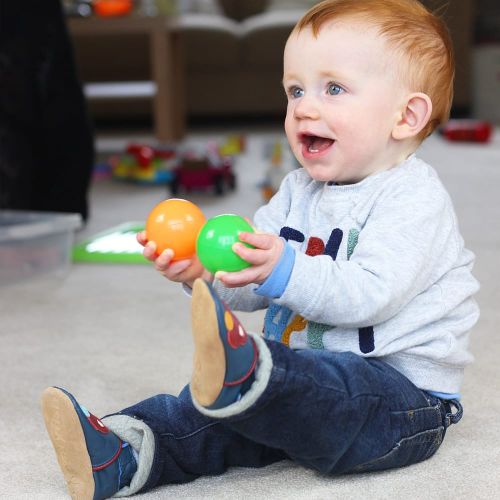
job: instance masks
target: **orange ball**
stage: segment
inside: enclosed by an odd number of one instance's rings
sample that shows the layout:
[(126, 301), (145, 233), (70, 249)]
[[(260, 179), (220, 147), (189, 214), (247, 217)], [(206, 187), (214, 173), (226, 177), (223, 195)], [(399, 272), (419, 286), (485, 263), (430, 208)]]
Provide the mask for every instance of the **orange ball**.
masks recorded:
[(205, 218), (201, 210), (194, 204), (186, 200), (173, 198), (161, 202), (153, 208), (148, 217), (146, 223), (146, 237), (148, 241), (154, 241), (157, 246), (157, 255), (161, 254), (165, 249), (169, 248), (174, 251), (174, 256), (172, 260), (179, 260), (191, 258), (196, 252), (196, 242), (199, 231), (205, 222)]
[(105, 17), (126, 15), (130, 13), (133, 8), (133, 4), (132, 0), (94, 0), (93, 5), (94, 10), (97, 15)]

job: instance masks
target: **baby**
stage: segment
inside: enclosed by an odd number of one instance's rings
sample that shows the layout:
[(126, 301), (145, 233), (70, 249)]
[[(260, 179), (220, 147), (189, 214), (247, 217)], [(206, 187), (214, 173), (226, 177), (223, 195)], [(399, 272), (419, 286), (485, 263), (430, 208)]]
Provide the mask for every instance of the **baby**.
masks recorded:
[[(202, 475), (220, 474), (231, 466), (261, 467), (286, 458), (327, 475), (372, 471), (406, 466), (430, 458), (440, 446), (449, 426), (462, 418), (460, 392), (464, 368), (472, 359), (467, 349), (469, 332), (479, 316), (473, 296), (479, 287), (471, 272), (474, 256), (464, 248), (451, 200), (433, 168), (415, 156), (418, 145), (450, 115), (454, 69), (450, 37), (442, 21), (415, 0), (325, 0), (306, 13), (290, 35), (285, 48), (283, 83), (288, 99), (285, 127), (289, 144), (302, 167), (288, 174), (274, 197), (254, 215), (255, 233), (241, 233), (240, 240), (255, 248), (236, 243), (232, 249), (252, 266), (238, 272), (210, 275), (196, 258), (173, 262), (170, 248), (157, 257), (155, 244), (142, 233), (137, 238), (157, 270), (192, 293), (192, 322), (195, 351), (191, 383), (177, 396), (157, 395), (99, 421), (63, 389), (48, 388), (41, 397), (45, 420), (71, 495), (78, 499), (128, 495), (163, 484), (190, 481)], [(249, 311), (267, 308), (263, 336), (247, 332), (230, 309)]]

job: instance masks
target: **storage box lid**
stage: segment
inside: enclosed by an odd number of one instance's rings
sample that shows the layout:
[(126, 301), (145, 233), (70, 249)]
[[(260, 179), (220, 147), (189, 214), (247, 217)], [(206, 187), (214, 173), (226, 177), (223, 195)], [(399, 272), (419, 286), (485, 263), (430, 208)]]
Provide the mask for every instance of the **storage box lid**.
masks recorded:
[(80, 215), (75, 213), (43, 212), (39, 212), (18, 210), (0, 210), (0, 243), (10, 241), (31, 238), (75, 230), (82, 226), (82, 219)]

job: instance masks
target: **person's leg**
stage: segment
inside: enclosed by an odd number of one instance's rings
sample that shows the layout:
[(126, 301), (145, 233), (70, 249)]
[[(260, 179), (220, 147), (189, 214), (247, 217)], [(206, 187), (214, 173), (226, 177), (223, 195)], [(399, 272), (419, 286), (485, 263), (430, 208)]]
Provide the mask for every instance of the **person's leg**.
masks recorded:
[(43, 392), (41, 401), (43, 416), (70, 494), (72, 498), (83, 500), (108, 498), (121, 489), (129, 485), (137, 470), (137, 463), (129, 443), (121, 440), (99, 419), (90, 413), (85, 407), (81, 406), (71, 394), (60, 388), (50, 387)]
[[(88, 195), (95, 154), (93, 131), (82, 87), (78, 78), (71, 37), (68, 32), (62, 4), (59, 0), (43, 1), (43, 7), (37, 9), (37, 13), (30, 13), (31, 9), (24, 9), (23, 16), (32, 16), (35, 25), (40, 24), (41, 38), (33, 41), (40, 56), (36, 64), (36, 79), (39, 91), (38, 96), (40, 111), (33, 124), (36, 131), (33, 135), (30, 147), (35, 149), (37, 155), (33, 173), (33, 181), (34, 187), (31, 193), (30, 208), (35, 210), (79, 213), (85, 221), (89, 217)], [(24, 35), (31, 38), (28, 32)]]
[[(161, 484), (188, 482), (204, 475), (219, 475), (232, 466), (253, 467), (262, 467), (287, 458), (283, 452), (263, 444), (254, 442), (218, 421), (213, 420), (197, 411), (193, 405), (189, 388), (185, 387), (178, 397), (166, 394), (157, 395), (121, 411), (117, 414), (103, 418), (104, 422), (124, 440), (130, 439), (133, 433), (132, 428), (134, 424), (146, 425), (154, 437), (154, 458), (146, 481), (140, 490), (144, 491)], [(145, 451), (143, 446), (139, 454)]]
[[(361, 357), (349, 352), (342, 353), (314, 350), (293, 351), (283, 344), (264, 340), (258, 336), (252, 336), (258, 351), (258, 361), (253, 385), (238, 398), (226, 406), (214, 409), (205, 403), (218, 398), (217, 391), (225, 392), (224, 379), (220, 374), (231, 371), (232, 351), (221, 347), (227, 334), (220, 314), (213, 314), (228, 307), (217, 305), (219, 299), (210, 286), (200, 280), (193, 287), (192, 307), (196, 362), (192, 380), (205, 380), (205, 369), (209, 377), (214, 371), (210, 365), (217, 363), (225, 367), (214, 379), (215, 389), (203, 394), (203, 384), (192, 387), (193, 403), (199, 412), (216, 421), (220, 422), (245, 438), (281, 451), (297, 462), (326, 474), (332, 474), (403, 466), (426, 459), (436, 451), (444, 436), (446, 424), (446, 410), (443, 404), (417, 388), (401, 374), (380, 360)], [(204, 344), (208, 335), (220, 348), (207, 349)]]
[(262, 393), (253, 395), (253, 400), (244, 398), (219, 412), (226, 410), (225, 415), (217, 416), (218, 410), (199, 410), (211, 418), (219, 418), (230, 428), (251, 440), (282, 450), (294, 461), (325, 474), (337, 474), (365, 470), (376, 470), (409, 465), (429, 458), (441, 444), (446, 428), (445, 419), (446, 409), (440, 401), (426, 394), (389, 366), (378, 360), (363, 358), (351, 353), (338, 353), (307, 351), (293, 351), (278, 342), (267, 342), (273, 362), (273, 368), (267, 385)]
[(252, 441), (237, 433), (220, 422), (214, 421), (199, 413), (193, 406), (187, 386), (178, 397), (164, 394), (153, 397), (100, 420), (79, 404), (73, 396), (63, 389), (47, 388), (42, 395), (42, 408), (47, 428), (72, 498), (96, 500), (113, 496), (128, 496), (139, 491), (144, 491), (161, 484), (188, 482), (200, 476), (220, 474), (231, 466), (261, 467), (288, 457), (282, 452)]
[[(129, 486), (123, 487), (117, 495), (131, 494), (160, 484), (190, 481), (202, 475), (220, 474), (231, 466), (259, 467), (287, 458), (326, 474), (332, 474), (403, 466), (423, 460), (432, 455), (440, 445), (447, 426), (459, 418), (451, 418), (449, 406), (419, 390), (398, 372), (379, 360), (363, 358), (351, 353), (336, 353), (315, 350), (293, 351), (283, 344), (264, 340), (259, 335), (252, 335), (250, 344), (243, 338), (238, 341), (220, 326), (225, 323), (210, 311), (218, 299), (208, 285), (198, 282), (193, 291), (193, 315), (205, 318), (217, 335), (204, 326), (202, 335), (194, 334), (196, 355), (193, 378), (202, 381), (204, 368), (215, 362), (225, 365), (223, 372), (211, 370), (217, 389), (203, 399), (201, 383), (194, 392), (199, 398), (208, 402), (209, 409), (194, 399), (186, 387), (178, 397), (166, 395), (155, 396), (102, 420), (124, 443), (129, 443), (136, 451), (138, 466)], [(54, 421), (57, 431), (50, 436), (58, 450), (58, 432), (66, 428), (65, 418), (75, 419), (71, 407), (66, 404), (65, 417), (58, 411), (43, 411), (51, 415), (47, 427)], [(221, 345), (205, 357), (197, 344), (204, 334)], [(247, 347), (245, 356), (232, 357), (230, 346), (235, 350), (252, 344), (258, 355), (254, 370), (254, 357)], [(238, 386), (231, 376), (243, 373), (239, 393), (233, 389)], [(226, 359), (234, 360), (243, 365), (236, 368), (225, 366)], [(225, 406), (214, 408), (210, 401), (226, 401)], [(86, 442), (87, 450), (81, 447), (80, 452), (92, 455)], [(58, 454), (64, 455), (67, 448), (61, 445)], [(227, 403), (227, 395), (234, 396), (234, 402)], [(228, 334), (226, 343), (218, 336)], [(193, 320), (193, 328), (203, 323)]]
[(94, 158), (93, 138), (82, 89), (77, 77), (70, 39), (65, 24), (65, 19), (60, 1), (56, 0), (31, 3), (28, 9), (23, 2), (2, 2), (2, 27), (0, 49), (0, 152), (0, 209), (33, 210), (80, 213), (85, 220), (88, 215), (87, 197)]

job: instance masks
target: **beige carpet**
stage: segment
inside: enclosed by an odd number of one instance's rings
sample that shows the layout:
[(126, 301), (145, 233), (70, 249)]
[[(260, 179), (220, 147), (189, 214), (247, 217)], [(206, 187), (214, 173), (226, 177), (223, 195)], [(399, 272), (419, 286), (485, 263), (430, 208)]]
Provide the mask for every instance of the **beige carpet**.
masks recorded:
[[(69, 390), (95, 414), (103, 415), (160, 392), (177, 393), (189, 379), (192, 350), (189, 322), (189, 301), (177, 285), (167, 282), (149, 266), (74, 264), (65, 278), (49, 277), (0, 288), (0, 499), (66, 499), (65, 486), (44, 428), (38, 402), (40, 392), (48, 385), (61, 385)], [(499, 251), (500, 247), (500, 136), (497, 132), (495, 142), (486, 146), (445, 143), (440, 137), (431, 137), (423, 147), (421, 156), (434, 163), (453, 196), (467, 245), (477, 254), (475, 274), (483, 285), (478, 297), (483, 314), (473, 333), (471, 347), (477, 361), (467, 370), (463, 392), (465, 415), (461, 423), (451, 429), (436, 456), (425, 463), (396, 471), (326, 479), (286, 461), (263, 469), (233, 469), (221, 476), (202, 478), (186, 485), (163, 487), (136, 497), (147, 499), (332, 499), (500, 499), (500, 343), (498, 336), (500, 293)], [(163, 188), (138, 186), (103, 180), (92, 187), (92, 217), (88, 226), (77, 235), (80, 239), (125, 221), (144, 219), (152, 206), (166, 196)], [(222, 198), (199, 194), (192, 197), (209, 216), (230, 211), (250, 217), (262, 200), (256, 187), (267, 165), (263, 159), (264, 145), (280, 134), (272, 130), (248, 133), (248, 154), (237, 163), (238, 191)], [(251, 328), (260, 331), (261, 314), (243, 314), (241, 320)], [(198, 134), (190, 138), (195, 141), (206, 140), (207, 135)]]

